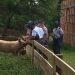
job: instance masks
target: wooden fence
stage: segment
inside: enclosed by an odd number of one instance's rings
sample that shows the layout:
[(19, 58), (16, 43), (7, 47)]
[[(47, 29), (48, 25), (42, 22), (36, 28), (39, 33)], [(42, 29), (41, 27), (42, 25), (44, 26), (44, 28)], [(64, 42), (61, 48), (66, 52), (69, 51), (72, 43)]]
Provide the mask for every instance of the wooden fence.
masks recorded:
[(64, 31), (64, 42), (73, 46), (75, 46), (75, 0), (61, 0), (61, 11), (60, 16), (61, 14), (60, 19), (60, 24)]
[(26, 51), (28, 56), (31, 57), (32, 60), (31, 60), (35, 65), (36, 63), (37, 67), (41, 68), (43, 71), (44, 75), (75, 75), (75, 70), (66, 63), (56, 55), (48, 49), (43, 46), (37, 42), (36, 41), (32, 41), (28, 46), (27, 44)]

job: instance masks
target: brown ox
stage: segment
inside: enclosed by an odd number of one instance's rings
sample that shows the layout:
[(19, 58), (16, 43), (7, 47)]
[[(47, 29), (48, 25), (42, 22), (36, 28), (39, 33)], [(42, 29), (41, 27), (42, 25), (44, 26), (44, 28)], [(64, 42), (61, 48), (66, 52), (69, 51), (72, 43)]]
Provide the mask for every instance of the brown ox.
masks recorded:
[(26, 46), (29, 40), (28, 41), (28, 36), (24, 36), (26, 37), (17, 38), (19, 39), (15, 41), (10, 41), (0, 40), (0, 51), (4, 52), (8, 52), (17, 53), (24, 47)]

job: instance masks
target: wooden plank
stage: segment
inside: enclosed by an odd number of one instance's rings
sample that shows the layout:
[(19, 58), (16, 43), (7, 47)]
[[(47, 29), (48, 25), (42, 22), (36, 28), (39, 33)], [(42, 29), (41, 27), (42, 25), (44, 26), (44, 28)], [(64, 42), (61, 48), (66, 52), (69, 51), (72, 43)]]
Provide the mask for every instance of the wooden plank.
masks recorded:
[(72, 5), (63, 6), (61, 9), (61, 10), (69, 8), (74, 8), (75, 6), (75, 4), (70, 4)]
[(70, 75), (75, 75), (75, 70), (62, 60), (58, 57), (55, 55), (55, 64), (64, 72), (70, 73), (68, 74)]
[(63, 59), (63, 54), (56, 54), (59, 58)]
[[(49, 58), (51, 62), (52, 61), (53, 64), (51, 65), (49, 62), (49, 60), (48, 61), (41, 56), (35, 49), (34, 51), (34, 55), (33, 60), (34, 58), (34, 63), (38, 66), (44, 71), (45, 75), (50, 75), (48, 74), (53, 75), (57, 75), (55, 74), (56, 68), (55, 66), (57, 65), (57, 67), (59, 67), (62, 71), (67, 73), (69, 75), (75, 75), (75, 70), (62, 60), (58, 57), (52, 52), (40, 44), (38, 42), (34, 41), (34, 46), (37, 46), (35, 47), (39, 49), (44, 53), (45, 53), (46, 56), (47, 54), (48, 60)], [(32, 53), (33, 52), (31, 52), (33, 48), (30, 46), (28, 46), (28, 47), (30, 51), (28, 52)], [(28, 49), (26, 50), (28, 51)], [(32, 56), (32, 55), (31, 54), (31, 56)]]
[(26, 48), (26, 53), (30, 58), (32, 55), (32, 50), (33, 48), (29, 45), (27, 45)]
[[(61, 19), (61, 23), (66, 23), (65, 25), (64, 24), (61, 24), (62, 27), (64, 26), (65, 28), (64, 32), (66, 32), (67, 34), (64, 34), (64, 42), (70, 44), (73, 46), (75, 45), (75, 42), (74, 42), (74, 36), (72, 35), (70, 36), (70, 35), (68, 35), (69, 34), (69, 31), (71, 34), (74, 33), (75, 31), (73, 31), (75, 28), (74, 28), (74, 21), (75, 19), (74, 18), (75, 18), (74, 8), (75, 9), (75, 0), (64, 0), (61, 2), (61, 15), (63, 10), (64, 11), (64, 14), (66, 12), (66, 16), (65, 15), (61, 16), (61, 18), (65, 17), (64, 18), (68, 18), (69, 21), (69, 23), (67, 23), (67, 20), (64, 21), (62, 21), (62, 19)], [(68, 10), (70, 10), (69, 13)], [(65, 10), (67, 10), (65, 11)], [(67, 12), (66, 11), (67, 11)], [(74, 28), (74, 29), (73, 28)], [(67, 36), (66, 35), (67, 35)], [(66, 41), (67, 40), (67, 41)]]
[[(41, 69), (44, 71), (45, 75), (53, 75), (53, 67), (50, 65), (50, 63), (45, 59), (36, 50), (34, 50), (34, 56), (36, 60), (33, 61), (36, 62), (35, 64), (37, 63)], [(36, 61), (38, 61), (38, 63)]]
[(45, 48), (45, 47), (34, 40), (34, 46), (38, 47), (36, 48), (39, 49), (47, 56), (49, 60), (53, 61), (54, 58), (53, 57), (54, 53), (49, 50), (50, 49)]
[(34, 41), (32, 41), (32, 64), (34, 61)]

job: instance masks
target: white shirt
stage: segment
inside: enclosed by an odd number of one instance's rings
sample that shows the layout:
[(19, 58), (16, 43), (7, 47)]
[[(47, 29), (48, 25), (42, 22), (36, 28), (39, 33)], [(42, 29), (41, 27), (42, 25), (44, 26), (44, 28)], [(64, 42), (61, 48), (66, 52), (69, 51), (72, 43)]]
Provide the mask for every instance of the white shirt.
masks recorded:
[(44, 34), (44, 33), (43, 29), (37, 26), (35, 26), (35, 27), (32, 31), (32, 36), (36, 36), (37, 33), (40, 39), (43, 38)]
[(60, 38), (60, 36), (64, 34), (63, 30), (61, 29), (63, 28), (57, 27), (59, 28), (54, 28), (53, 31), (53, 36), (56, 38)]

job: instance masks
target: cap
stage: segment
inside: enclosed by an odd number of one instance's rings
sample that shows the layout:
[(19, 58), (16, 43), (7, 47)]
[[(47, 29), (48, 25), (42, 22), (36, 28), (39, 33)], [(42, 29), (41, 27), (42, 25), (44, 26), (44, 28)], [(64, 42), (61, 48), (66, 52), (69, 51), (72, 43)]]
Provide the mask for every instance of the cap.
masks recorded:
[(57, 21), (59, 20), (55, 21), (55, 27), (57, 28), (59, 25), (59, 21)]
[(34, 25), (34, 22), (32, 21), (28, 21), (27, 26), (25, 26), (29, 29), (33, 29)]

